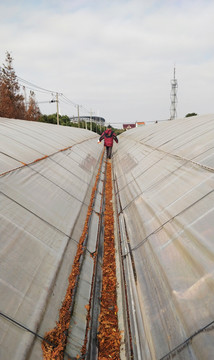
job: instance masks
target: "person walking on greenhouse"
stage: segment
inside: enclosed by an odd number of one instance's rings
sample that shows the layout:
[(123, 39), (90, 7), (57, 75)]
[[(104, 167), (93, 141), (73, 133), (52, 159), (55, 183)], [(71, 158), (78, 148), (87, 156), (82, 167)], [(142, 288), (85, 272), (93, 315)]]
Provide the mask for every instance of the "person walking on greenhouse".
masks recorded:
[(104, 132), (103, 132), (98, 141), (99, 144), (104, 138), (104, 145), (106, 148), (106, 155), (107, 159), (111, 159), (112, 155), (113, 140), (117, 143), (118, 143), (118, 139), (116, 135), (113, 131), (111, 126), (110, 124)]

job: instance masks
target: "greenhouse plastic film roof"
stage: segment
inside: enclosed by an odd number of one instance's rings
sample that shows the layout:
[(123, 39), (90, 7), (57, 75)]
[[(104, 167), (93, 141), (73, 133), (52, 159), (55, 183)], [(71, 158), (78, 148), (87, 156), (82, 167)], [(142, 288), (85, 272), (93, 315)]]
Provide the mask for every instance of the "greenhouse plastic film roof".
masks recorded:
[[(38, 330), (43, 319), (42, 336), (55, 324), (67, 285), (66, 281), (71, 269), (81, 229), (84, 223), (90, 197), (90, 193), (102, 149), (97, 143), (98, 135), (87, 130), (26, 121), (0, 118), (0, 125), (0, 255), (1, 259), (0, 270), (0, 358), (5, 360), (10, 359), (25, 359), (31, 349), (34, 338), (30, 332), (24, 330), (19, 324), (34, 332)], [(36, 348), (32, 358), (42, 358), (41, 342)], [(79, 229), (74, 231), (76, 223)], [(44, 315), (48, 307), (48, 316)]]
[[(214, 230), (214, 114), (175, 120), (142, 127), (130, 130), (120, 135), (118, 146), (114, 148), (113, 166), (125, 278), (127, 285), (127, 292), (134, 359), (211, 359), (214, 351), (214, 305), (214, 250), (213, 246)], [(67, 288), (67, 282), (86, 217), (91, 192), (103, 147), (97, 144), (98, 135), (87, 130), (34, 122), (0, 118), (0, 312), (0, 360), (23, 359), (36, 360), (42, 358), (41, 339), (33, 335), (30, 331), (36, 332), (41, 336), (54, 327), (58, 317), (58, 313)], [(89, 290), (92, 267), (92, 257), (86, 254), (79, 295), (84, 305), (88, 300), (86, 294)], [(84, 321), (77, 306), (76, 317), (80, 318), (81, 329), (76, 329), (69, 339), (69, 355), (81, 346), (80, 337), (84, 335)], [(98, 219), (95, 212), (92, 216), (92, 227), (88, 247), (94, 252)], [(94, 211), (99, 211), (100, 191)]]
[(214, 248), (213, 244), (214, 234), (214, 115), (206, 115), (165, 122), (133, 129), (120, 135), (118, 149), (114, 155), (114, 170), (123, 256), (126, 274), (130, 315), (135, 357), (146, 359), (166, 359), (168, 355), (178, 359), (213, 359), (214, 347)]

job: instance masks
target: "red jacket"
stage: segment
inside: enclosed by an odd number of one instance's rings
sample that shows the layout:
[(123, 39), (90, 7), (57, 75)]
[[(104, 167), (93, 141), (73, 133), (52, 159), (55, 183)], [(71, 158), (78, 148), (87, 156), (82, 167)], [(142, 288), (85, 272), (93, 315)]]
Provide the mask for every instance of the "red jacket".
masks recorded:
[(104, 146), (111, 146), (109, 147), (113, 146), (113, 140), (115, 140), (117, 144), (118, 143), (118, 139), (116, 135), (112, 130), (112, 129), (108, 128), (110, 129), (106, 129), (102, 134), (99, 139), (99, 141), (102, 141), (104, 138)]

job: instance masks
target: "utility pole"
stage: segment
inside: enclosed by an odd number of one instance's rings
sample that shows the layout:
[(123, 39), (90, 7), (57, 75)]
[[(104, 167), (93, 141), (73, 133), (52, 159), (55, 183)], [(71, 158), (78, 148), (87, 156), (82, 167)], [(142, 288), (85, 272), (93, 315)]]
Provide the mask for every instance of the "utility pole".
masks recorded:
[(58, 101), (59, 103), (58, 97), (58, 93), (56, 93), (56, 97), (57, 111), (57, 125), (59, 125), (59, 108)]
[(177, 84), (177, 80), (175, 78), (175, 66), (174, 69), (174, 77), (171, 81), (171, 99), (170, 116), (170, 120), (172, 120), (176, 118), (177, 116), (176, 108), (177, 102), (177, 89), (178, 85)]
[(23, 87), (24, 92), (25, 104), (25, 109), (27, 112), (27, 102), (26, 89), (24, 85)]
[(92, 131), (92, 109), (90, 112), (90, 131)]
[(77, 105), (77, 109), (78, 117), (78, 127), (80, 127), (80, 123), (79, 110), (79, 105)]

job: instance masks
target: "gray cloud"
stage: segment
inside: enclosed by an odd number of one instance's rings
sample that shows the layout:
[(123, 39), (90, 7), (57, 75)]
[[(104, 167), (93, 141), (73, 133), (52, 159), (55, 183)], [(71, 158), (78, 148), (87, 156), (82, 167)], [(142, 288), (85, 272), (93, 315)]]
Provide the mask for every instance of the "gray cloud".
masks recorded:
[[(197, 112), (201, 114), (213, 112), (213, 102), (211, 96), (213, 92), (214, 55), (213, 50), (213, 40), (214, 26), (212, 16), (214, 12), (214, 5), (212, 1), (180, 1), (176, 0), (150, 1), (131, 0), (123, 1), (60, 1), (60, 5), (54, 1), (23, 3), (10, 2), (0, 5), (0, 11), (3, 15), (0, 27), (0, 40), (1, 44), (0, 63), (4, 62), (6, 49), (14, 56), (14, 67), (18, 76), (46, 88), (61, 92), (74, 101), (96, 111), (112, 123), (120, 122), (149, 121), (169, 118), (170, 100), (170, 83), (173, 73), (174, 62), (176, 64), (178, 85), (178, 116), (183, 117), (188, 112)], [(75, 114), (76, 109), (61, 103), (61, 112), (70, 115)], [(53, 105), (43, 105), (42, 112), (54, 112)], [(42, 99), (42, 94), (36, 94), (37, 98)]]

